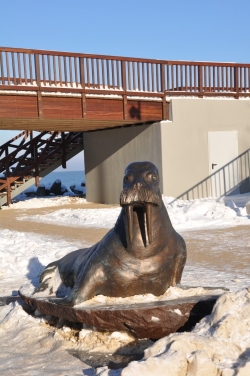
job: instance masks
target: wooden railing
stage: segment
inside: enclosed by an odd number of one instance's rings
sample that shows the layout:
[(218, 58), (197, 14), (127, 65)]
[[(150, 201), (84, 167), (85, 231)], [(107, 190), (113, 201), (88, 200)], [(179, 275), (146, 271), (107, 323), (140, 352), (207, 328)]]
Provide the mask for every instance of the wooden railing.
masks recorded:
[(151, 96), (163, 98), (174, 95), (183, 96), (232, 96), (236, 98), (243, 96), (250, 96), (250, 64), (170, 61), (109, 56), (50, 51), (23, 49), (0, 47), (0, 90), (45, 91), (49, 92), (53, 91), (98, 94), (117, 94), (133, 96)]

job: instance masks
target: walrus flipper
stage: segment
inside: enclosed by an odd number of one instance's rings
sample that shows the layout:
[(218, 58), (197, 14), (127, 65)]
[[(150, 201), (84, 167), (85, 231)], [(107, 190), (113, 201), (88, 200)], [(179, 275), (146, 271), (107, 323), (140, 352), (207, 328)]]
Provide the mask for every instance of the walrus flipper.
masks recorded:
[(79, 281), (75, 285), (69, 295), (61, 299), (50, 299), (51, 302), (61, 305), (73, 307), (73, 306), (90, 299), (94, 296), (99, 294), (99, 288), (101, 284), (100, 281), (98, 282), (96, 278), (92, 275), (88, 276), (89, 273), (86, 272)]
[(173, 272), (170, 285), (174, 287), (180, 284), (182, 274), (186, 261), (187, 254), (186, 245), (184, 240), (175, 230), (175, 235), (177, 239), (177, 249), (174, 261), (174, 265)]
[(55, 261), (47, 265), (46, 267), (40, 276), (39, 281), (40, 284), (43, 283), (45, 278), (49, 275), (53, 273), (58, 266), (59, 262), (59, 260), (57, 261)]
[(39, 281), (39, 286), (35, 289), (33, 294), (44, 291), (49, 288), (49, 281), (51, 278), (56, 269), (57, 269), (59, 261), (54, 261), (46, 266), (46, 267), (40, 276)]
[[(105, 284), (106, 279), (102, 264), (97, 262), (98, 259), (102, 257), (98, 251), (98, 247), (95, 247), (96, 252), (94, 254), (92, 253), (87, 262), (81, 269), (80, 273), (78, 275), (74, 285), (69, 295), (61, 299), (49, 300), (60, 305), (73, 306), (90, 299), (94, 296), (103, 293), (102, 288)], [(104, 249), (100, 246), (99, 251)]]

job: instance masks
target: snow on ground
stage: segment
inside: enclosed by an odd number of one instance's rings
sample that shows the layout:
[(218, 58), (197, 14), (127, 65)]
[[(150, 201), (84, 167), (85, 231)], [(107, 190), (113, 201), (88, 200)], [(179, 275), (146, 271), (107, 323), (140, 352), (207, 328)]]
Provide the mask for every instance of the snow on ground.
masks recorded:
[(136, 376), (140, 375), (147, 376), (157, 375), (172, 376), (249, 376), (250, 374), (250, 303), (250, 289), (246, 289), (235, 293), (226, 293), (219, 298), (213, 310), (212, 314), (202, 319), (190, 333), (174, 333), (157, 341), (154, 345), (145, 350), (143, 360), (132, 362), (122, 370), (111, 371), (104, 367), (98, 369), (95, 375), (102, 376)]
[(46, 326), (42, 319), (33, 317), (27, 314), (18, 303), (12, 303), (7, 306), (0, 307), (0, 336), (1, 340), (0, 363), (0, 374), (4, 376), (22, 375), (23, 376), (46, 376), (51, 375), (55, 376), (70, 375), (79, 376), (84, 374), (83, 369), (90, 368), (71, 354), (66, 350), (71, 347), (69, 341), (63, 341), (57, 340), (55, 335), (48, 325)]
[[(106, 368), (98, 369), (95, 374), (114, 376), (123, 375), (127, 376), (140, 375), (202, 376), (220, 376), (250, 375), (248, 365), (244, 365), (249, 356), (248, 351), (250, 344), (250, 296), (246, 289), (241, 292), (226, 294), (213, 315), (199, 324), (193, 332), (168, 336), (156, 342), (152, 347), (145, 351), (145, 358), (139, 362), (133, 362), (123, 370), (113, 371)], [(102, 333), (91, 328), (84, 328), (80, 331), (78, 340), (74, 335), (71, 328), (66, 325), (60, 328), (50, 327), (47, 323), (48, 317), (33, 317), (24, 312), (19, 303), (12, 303), (7, 306), (0, 307), (0, 336), (1, 340), (0, 373), (4, 375), (14, 375), (21, 369), (24, 376), (67, 375), (79, 375), (94, 376), (94, 370), (90, 370), (86, 365), (70, 354), (70, 350), (100, 351), (113, 352), (132, 343), (135, 339), (125, 333)], [(1, 264), (0, 295), (14, 295), (21, 285), (31, 282), (35, 287), (38, 283), (38, 277), (44, 265), (60, 257), (76, 248), (76, 244), (72, 245), (64, 241), (48, 237), (5, 230), (0, 230), (0, 254)], [(187, 265), (184, 272), (182, 282), (188, 285), (218, 286), (218, 284), (236, 290), (242, 286), (239, 280), (232, 279), (237, 276), (230, 271), (221, 271), (198, 265)], [(93, 299), (93, 304), (109, 304), (111, 299), (100, 296)], [(169, 298), (176, 298), (185, 292), (171, 288), (167, 294)], [(250, 285), (249, 274), (241, 274), (242, 281), (246, 286)], [(142, 301), (143, 296), (131, 297), (131, 303)], [(232, 367), (239, 367), (241, 373), (231, 371)], [(157, 299), (147, 293), (146, 300)], [(218, 369), (222, 369), (223, 373), (216, 373)], [(196, 293), (201, 293), (202, 289), (198, 288)], [(117, 304), (121, 303), (122, 299), (118, 299)], [(134, 349), (138, 351), (138, 344)]]
[(1, 240), (0, 245), (0, 296), (12, 295), (12, 291), (18, 290), (21, 285), (29, 281), (30, 281), (36, 286), (38, 282), (38, 277), (46, 265), (52, 261), (61, 258), (66, 254), (76, 249), (78, 245), (75, 243), (73, 245), (67, 242), (50, 237), (36, 235), (32, 233), (26, 233), (11, 231), (4, 229), (0, 229), (0, 236)]
[[(171, 197), (162, 197), (167, 209), (171, 220), (176, 230), (189, 230), (236, 226), (239, 225), (250, 225), (250, 215), (247, 214), (244, 206), (246, 202), (250, 200), (250, 194), (246, 195), (238, 195), (245, 197), (232, 196), (218, 200), (214, 198), (210, 198), (190, 200), (175, 200)], [(45, 215), (23, 215), (17, 219), (23, 220), (34, 221), (69, 226), (113, 228), (121, 209), (119, 206), (113, 208), (101, 209), (61, 209)], [(39, 203), (39, 199), (33, 199), (31, 202), (31, 207)], [(18, 203), (11, 206), (14, 208), (21, 208), (24, 203)], [(60, 205), (60, 199), (56, 200), (52, 199)], [(66, 196), (61, 200), (66, 203)]]
[[(212, 314), (201, 321), (191, 333), (175, 333), (158, 341), (146, 350), (144, 360), (132, 362), (124, 369), (113, 371), (104, 367), (97, 370), (95, 375), (110, 376), (156, 375), (177, 376), (250, 376), (250, 350), (250, 292), (246, 289), (235, 292), (240, 288), (250, 286), (250, 277), (247, 265), (241, 271), (224, 269), (216, 266), (210, 268), (204, 264), (187, 264), (183, 272), (182, 284), (190, 286), (220, 286), (230, 288), (232, 292), (226, 293), (219, 299)], [(66, 375), (79, 375), (94, 376), (94, 370), (90, 369), (76, 357), (71, 355), (70, 350), (77, 349), (106, 351), (111, 352), (131, 342), (133, 338), (123, 333), (102, 333), (90, 328), (84, 328), (79, 334), (79, 340), (75, 339), (70, 328), (65, 325), (60, 328), (48, 326), (49, 317), (34, 317), (27, 314), (18, 303), (12, 303), (7, 306), (0, 306), (0, 336), (1, 340), (0, 365), (0, 373), (5, 376), (21, 373), (25, 376)], [(0, 229), (0, 296), (16, 295), (19, 288), (28, 282), (37, 285), (39, 276), (45, 265), (54, 260), (77, 248), (77, 244), (73, 245), (65, 241), (49, 237)], [(250, 197), (235, 198), (231, 196), (223, 201), (210, 198), (190, 201), (174, 200), (170, 198), (164, 198), (175, 229), (186, 230), (232, 226), (242, 224), (250, 224), (250, 217), (245, 214), (244, 204)], [(45, 216), (22, 216), (23, 219), (44, 221), (74, 226), (85, 226), (91, 222), (91, 227), (112, 227), (121, 208), (96, 209), (57, 210)], [(33, 199), (13, 204), (10, 209), (18, 209), (62, 205), (76, 198), (64, 197)], [(239, 256), (244, 258), (245, 246), (249, 239), (236, 239), (239, 249)], [(108, 298), (99, 296), (94, 303), (108, 304)], [(232, 239), (221, 239), (230, 246)], [(222, 250), (218, 248), (210, 250), (215, 254)], [(172, 290), (168, 293), (176, 295), (176, 290)], [(155, 299), (147, 295), (146, 299)], [(132, 300), (139, 299), (143, 297), (132, 298)]]
[(86, 199), (77, 197), (73, 194), (68, 193), (61, 196), (49, 197), (33, 198), (29, 198), (23, 194), (18, 196), (18, 201), (14, 203), (9, 206), (4, 206), (0, 209), (6, 210), (15, 209), (24, 209), (41, 208), (48, 207), (65, 205), (70, 204), (79, 204), (86, 203)]

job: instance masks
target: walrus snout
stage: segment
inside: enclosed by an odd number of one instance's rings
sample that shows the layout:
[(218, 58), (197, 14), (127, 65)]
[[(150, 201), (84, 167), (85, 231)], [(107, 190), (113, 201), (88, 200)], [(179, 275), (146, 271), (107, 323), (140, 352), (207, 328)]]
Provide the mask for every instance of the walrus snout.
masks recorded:
[(146, 186), (143, 186), (140, 182), (136, 184), (140, 184), (138, 189), (138, 185), (134, 186), (131, 188), (126, 188), (122, 190), (120, 197), (120, 205), (123, 206), (133, 204), (144, 204), (148, 203), (153, 205), (160, 206), (160, 195), (153, 190)]
[(140, 189), (141, 188), (143, 184), (139, 182), (138, 182), (134, 184), (134, 189)]
[(126, 218), (127, 222), (128, 236), (130, 244), (132, 244), (133, 240), (133, 211), (143, 210), (146, 216), (146, 223), (148, 239), (150, 245), (152, 241), (152, 206), (160, 206), (160, 195), (153, 190), (146, 186), (141, 183), (135, 183), (132, 188), (127, 188), (122, 191), (120, 197), (120, 205), (125, 208)]
[(128, 239), (131, 245), (132, 244), (133, 238), (133, 211), (139, 211), (143, 210), (143, 216), (146, 215), (146, 225), (149, 245), (152, 241), (152, 206), (160, 206), (161, 202), (161, 195), (159, 189), (159, 178), (157, 169), (151, 162), (139, 162), (137, 163), (133, 163), (128, 166), (125, 172), (124, 181), (124, 188), (121, 193), (120, 198), (120, 205), (125, 208), (128, 233)]

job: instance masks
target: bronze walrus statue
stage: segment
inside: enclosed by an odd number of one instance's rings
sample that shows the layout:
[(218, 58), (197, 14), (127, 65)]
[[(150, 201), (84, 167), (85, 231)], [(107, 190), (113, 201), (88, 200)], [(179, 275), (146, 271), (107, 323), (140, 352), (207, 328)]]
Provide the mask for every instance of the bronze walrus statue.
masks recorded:
[(35, 292), (47, 289), (49, 280), (54, 272), (58, 269), (62, 283), (72, 289), (66, 297), (53, 300), (58, 304), (73, 306), (91, 298), (96, 295), (101, 294), (112, 297), (125, 297), (140, 294), (151, 293), (158, 296), (164, 293), (169, 286), (174, 286), (180, 283), (182, 273), (186, 260), (186, 248), (184, 240), (173, 228), (159, 190), (159, 174), (155, 165), (150, 162), (137, 162), (129, 164), (125, 171), (123, 187), (120, 197), (121, 212), (114, 227), (106, 234), (102, 240), (90, 248), (77, 250), (68, 254), (59, 260), (51, 263), (46, 267), (40, 278), (40, 284)]

